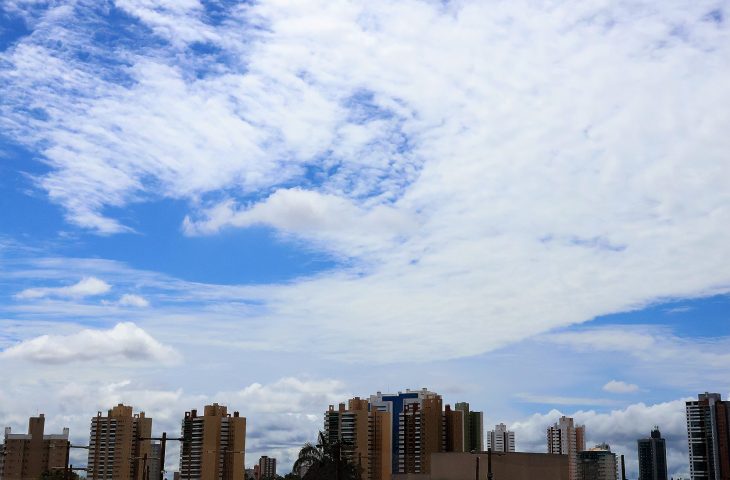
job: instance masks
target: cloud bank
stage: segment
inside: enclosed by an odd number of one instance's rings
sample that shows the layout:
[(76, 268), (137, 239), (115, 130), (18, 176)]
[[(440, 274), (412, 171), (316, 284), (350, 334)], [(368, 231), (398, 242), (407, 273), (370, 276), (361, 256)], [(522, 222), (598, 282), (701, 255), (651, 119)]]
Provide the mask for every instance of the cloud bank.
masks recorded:
[(153, 361), (165, 364), (175, 364), (181, 360), (180, 354), (172, 348), (161, 343), (133, 323), (120, 323), (108, 330), (85, 329), (71, 335), (45, 335), (25, 340), (0, 352), (0, 358), (26, 360), (39, 363), (60, 364), (76, 362), (110, 362), (124, 360), (140, 362), (145, 361)]

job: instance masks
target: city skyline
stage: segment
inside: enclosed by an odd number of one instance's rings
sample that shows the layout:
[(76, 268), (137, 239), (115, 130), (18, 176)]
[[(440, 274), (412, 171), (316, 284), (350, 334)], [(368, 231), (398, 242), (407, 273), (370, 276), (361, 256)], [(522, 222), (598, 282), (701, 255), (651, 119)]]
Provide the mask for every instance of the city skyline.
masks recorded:
[[(173, 443), (166, 443), (166, 479), (179, 472), (182, 478), (188, 478), (188, 469), (194, 470), (193, 478), (212, 478), (214, 470), (243, 475), (245, 465), (247, 419), (237, 411), (229, 414), (227, 406), (214, 403), (205, 406), (202, 416), (195, 409), (185, 412), (179, 432), (161, 432), (153, 426), (153, 419), (141, 411), (133, 413), (136, 407), (119, 404), (110, 409), (104, 418), (100, 410), (92, 419), (88, 446), (70, 441), (72, 450), (78, 448), (88, 450), (88, 473), (95, 478), (135, 478), (142, 475), (139, 463), (146, 456), (150, 465), (160, 465), (151, 452), (160, 452), (159, 434)], [(417, 449), (429, 457), (431, 453), (470, 453), (466, 448), (469, 422), (477, 421), (476, 431), (483, 427), (482, 412), (470, 411), (475, 418), (469, 420), (463, 414), (469, 410), (469, 402), (455, 402), (460, 408), (455, 410), (443, 403), (440, 395), (425, 388), (416, 390), (408, 389), (391, 394), (376, 393), (365, 399), (354, 397), (336, 407), (331, 404), (324, 413), (324, 423), (319, 431), (330, 442), (345, 442), (353, 447), (366, 480), (382, 480), (392, 474), (409, 472), (407, 464), (402, 462), (403, 440), (416, 433), (408, 450)], [(545, 453), (565, 456), (567, 460), (565, 474), (567, 480), (600, 477), (620, 472), (619, 457), (626, 458), (629, 466), (628, 477), (642, 480), (641, 471), (649, 479), (662, 480), (666, 467), (666, 442), (655, 425), (649, 438), (637, 438), (637, 452), (617, 451), (605, 441), (587, 449), (586, 438), (595, 438), (586, 433), (585, 425), (578, 425), (572, 417), (561, 416), (547, 427), (547, 444), (544, 449), (509, 448), (510, 452), (533, 454)], [(708, 457), (698, 458), (695, 444), (710, 441), (706, 448), (716, 451), (715, 466), (692, 470), (692, 480), (719, 480), (727, 473), (730, 456), (726, 406), (720, 394), (706, 392), (684, 402), (687, 413), (685, 443), (692, 453), (688, 461), (708, 461)], [(46, 449), (44, 460), (57, 470), (63, 459), (67, 441), (74, 439), (66, 426), (61, 434), (44, 435), (45, 415), (41, 413), (29, 420), (28, 434), (11, 434), (13, 428), (5, 426), (5, 457), (0, 459), (0, 474), (6, 469), (4, 461), (11, 459), (11, 472), (42, 467), (35, 463), (41, 459), (42, 448)], [(438, 440), (429, 447), (421, 443), (419, 431), (438, 431)], [(506, 424), (501, 423), (495, 426), (503, 435), (510, 434), (509, 444), (515, 446), (515, 435)], [(251, 465), (260, 469), (262, 459), (271, 458), (274, 463), (266, 467), (275, 469), (276, 458), (263, 455)], [(414, 430), (406, 418), (424, 412)], [(108, 460), (98, 454), (108, 451), (110, 438), (114, 446)], [(6, 442), (28, 442), (36, 447), (17, 447)], [(631, 463), (639, 462), (638, 471), (632, 471)], [(410, 433), (401, 438), (403, 424)], [(610, 465), (604, 458), (606, 452), (610, 453)], [(170, 454), (179, 459), (179, 463), (170, 460)], [(175, 448), (179, 441), (186, 449)], [(49, 450), (47, 442), (57, 442)], [(460, 425), (454, 430), (453, 422), (457, 420)], [(487, 452), (482, 448), (471, 453)], [(504, 450), (492, 449), (497, 455)], [(74, 454), (68, 460), (73, 466)], [(707, 468), (715, 469), (706, 476)], [(8, 480), (22, 480), (11, 476)]]
[[(515, 433), (518, 451), (544, 451), (546, 429), (563, 415), (586, 427), (586, 445), (610, 444), (612, 451), (626, 455), (629, 474), (637, 472), (636, 442), (658, 425), (666, 442), (669, 476), (690, 476), (684, 403), (709, 390), (730, 399), (730, 156), (730, 7), (717, 0), (558, 0), (545, 2), (529, 0), (3, 0), (0, 9), (0, 424), (24, 432), (28, 417), (43, 411), (47, 432), (69, 428), (73, 442), (84, 443), (89, 418), (123, 402), (154, 418), (154, 431), (178, 431), (181, 413), (218, 402), (246, 416), (248, 463), (263, 455), (277, 458), (280, 473), (290, 467), (301, 444), (316, 437), (324, 407), (353, 397), (427, 387), (451, 406), (467, 400), (486, 428), (503, 423)], [(83, 451), (71, 451), (75, 464), (86, 464)]]

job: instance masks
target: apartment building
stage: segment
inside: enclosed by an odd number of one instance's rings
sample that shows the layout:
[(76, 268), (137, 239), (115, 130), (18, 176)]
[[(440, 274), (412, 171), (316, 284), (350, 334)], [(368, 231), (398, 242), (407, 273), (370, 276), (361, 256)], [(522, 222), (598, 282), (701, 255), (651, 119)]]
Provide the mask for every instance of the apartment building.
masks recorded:
[(637, 440), (637, 444), (639, 471), (639, 480), (669, 480), (668, 476), (666, 456), (666, 441), (662, 438), (658, 427), (655, 427), (652, 431), (649, 438), (646, 438)]
[(186, 411), (181, 427), (183, 441), (181, 445), (179, 470), (181, 480), (239, 480), (244, 478), (246, 419), (241, 417), (237, 411), (232, 415), (227, 412), (227, 407), (216, 403), (204, 407), (203, 415), (199, 415), (197, 410)]
[(698, 396), (698, 401), (686, 401), (686, 415), (688, 438), (690, 469), (691, 480), (730, 480), (730, 410), (726, 401), (722, 401), (721, 394), (707, 392)]
[(5, 428), (4, 441), (0, 457), (0, 478), (7, 480), (38, 480), (44, 472), (48, 472), (65, 468), (66, 460), (66, 453), (68, 448), (69, 428), (64, 428), (62, 434), (44, 434), (45, 420), (44, 413), (36, 417), (29, 418), (28, 434), (13, 434), (10, 427)]
[(133, 414), (133, 407), (120, 404), (110, 409), (104, 417), (100, 411), (91, 420), (89, 446), (87, 478), (91, 480), (146, 480), (142, 463), (144, 456), (151, 457), (150, 439), (152, 427), (152, 419), (145, 416), (144, 412)]
[(491, 448), (493, 452), (515, 452), (515, 433), (508, 430), (507, 426), (503, 423), (501, 423), (495, 426), (494, 430), (491, 430), (488, 435), (488, 448)]
[(577, 462), (578, 456), (578, 452), (585, 450), (585, 426), (575, 426), (572, 418), (563, 416), (552, 426), (547, 429), (547, 452), (551, 454), (560, 454), (568, 456), (568, 476), (569, 480), (578, 480)]

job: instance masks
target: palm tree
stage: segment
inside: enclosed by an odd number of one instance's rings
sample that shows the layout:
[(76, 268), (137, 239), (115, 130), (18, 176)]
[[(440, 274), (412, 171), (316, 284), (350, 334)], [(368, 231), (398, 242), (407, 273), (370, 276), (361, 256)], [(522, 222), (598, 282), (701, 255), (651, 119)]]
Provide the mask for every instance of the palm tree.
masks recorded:
[(307, 442), (301, 449), (293, 467), (294, 472), (299, 472), (306, 468), (306, 473), (302, 480), (360, 480), (360, 467), (352, 462), (348, 453), (353, 451), (354, 447), (351, 443), (339, 440), (330, 440), (320, 431), (318, 435), (317, 445)]

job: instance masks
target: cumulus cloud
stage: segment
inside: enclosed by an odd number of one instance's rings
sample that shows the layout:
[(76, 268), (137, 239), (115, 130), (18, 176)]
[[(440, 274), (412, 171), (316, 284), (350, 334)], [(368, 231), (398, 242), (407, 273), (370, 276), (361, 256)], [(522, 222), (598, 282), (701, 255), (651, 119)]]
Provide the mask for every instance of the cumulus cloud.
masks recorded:
[(635, 453), (637, 439), (648, 437), (654, 425), (659, 427), (668, 444), (668, 457), (670, 473), (675, 476), (685, 474), (688, 470), (687, 457), (685, 405), (686, 398), (672, 401), (650, 405), (642, 403), (633, 404), (621, 409), (617, 409), (606, 412), (597, 412), (593, 410), (583, 410), (571, 413), (553, 410), (545, 414), (535, 414), (523, 420), (512, 423), (509, 427), (515, 431), (519, 450), (545, 452), (546, 448), (545, 434), (547, 427), (557, 421), (562, 414), (573, 417), (577, 424), (585, 424), (587, 446), (605, 442), (609, 444), (614, 452), (625, 455), (628, 463), (628, 474), (635, 476), (638, 470)]
[(343, 382), (335, 380), (304, 380), (291, 377), (287, 377), (267, 385), (256, 383), (250, 385), (239, 391), (231, 392), (221, 392), (215, 396), (225, 398), (231, 403), (247, 405), (252, 411), (264, 413), (308, 413), (320, 411), (329, 404), (342, 401), (346, 395)]
[(328, 194), (294, 188), (277, 190), (265, 200), (242, 209), (236, 207), (233, 201), (228, 200), (202, 212), (202, 219), (196, 220), (186, 217), (184, 221), (184, 231), (188, 234), (213, 234), (226, 227), (246, 227), (256, 225), (268, 225), (285, 232), (291, 233), (315, 240), (320, 239), (327, 241), (329, 245), (334, 242), (342, 246), (345, 252), (354, 253), (358, 246), (380, 247), (396, 237), (413, 232), (416, 226), (415, 221), (404, 212), (388, 206), (378, 205), (369, 210), (359, 207), (348, 199)]
[(640, 389), (637, 385), (629, 383), (622, 381), (611, 380), (605, 384), (602, 388), (606, 392), (619, 394), (632, 393), (636, 392)]
[(149, 301), (143, 297), (138, 295), (132, 294), (125, 294), (117, 301), (118, 305), (123, 306), (128, 306), (142, 308), (149, 306)]
[(120, 323), (108, 330), (85, 329), (69, 335), (44, 335), (23, 341), (4, 350), (0, 357), (10, 359), (19, 359), (42, 363), (63, 363), (97, 361), (101, 362), (122, 360), (137, 361), (154, 361), (172, 365), (180, 361), (180, 354), (172, 348), (161, 343), (133, 323)]
[(111, 290), (111, 286), (104, 281), (94, 277), (85, 277), (75, 284), (69, 286), (59, 287), (43, 287), (26, 289), (17, 294), (15, 298), (22, 299), (34, 299), (48, 297), (82, 298), (88, 296), (94, 296), (106, 293)]

